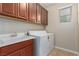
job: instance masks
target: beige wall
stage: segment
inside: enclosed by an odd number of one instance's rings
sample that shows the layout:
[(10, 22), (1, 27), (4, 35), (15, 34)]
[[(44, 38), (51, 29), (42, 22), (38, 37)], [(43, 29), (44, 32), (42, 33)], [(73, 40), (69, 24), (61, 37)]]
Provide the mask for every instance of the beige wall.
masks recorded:
[(59, 8), (69, 5), (71, 4), (64, 4), (60, 3), (62, 4), (55, 4), (47, 8), (48, 10), (48, 23), (49, 23), (47, 27), (46, 28), (47, 31), (49, 32), (53, 32), (55, 35), (55, 40), (56, 46), (68, 49), (76, 51), (78, 50), (78, 46), (77, 33), (77, 4), (72, 4), (72, 17), (71, 22), (61, 23), (60, 24), (59, 15)]
[(79, 50), (79, 3), (78, 5), (78, 52)]
[[(0, 18), (0, 34), (10, 33), (17, 32), (24, 32), (30, 30), (43, 30), (44, 28), (42, 25), (32, 24), (27, 23), (19, 21), (13, 21), (13, 19), (11, 18), (6, 17), (2, 16)], [(11, 21), (11, 19), (12, 19), (12, 20)]]
[[(79, 40), (77, 38), (77, 32), (78, 34), (77, 29), (78, 31), (77, 27), (78, 23), (77, 25), (77, 4), (72, 4), (72, 21), (70, 22), (64, 23), (60, 23), (59, 18), (59, 16), (58, 9), (65, 6), (69, 5), (70, 4), (55, 4), (52, 6), (48, 7), (48, 27), (47, 25), (46, 29), (48, 32), (52, 32), (55, 33), (55, 38), (56, 46), (64, 48), (73, 50), (77, 51), (78, 49), (78, 42)], [(32, 29), (37, 30), (42, 30), (45, 28), (43, 26), (35, 24), (31, 24), (23, 22), (17, 21), (10, 20), (12, 19), (10, 18), (0, 17), (0, 34), (10, 33), (17, 32), (24, 32), (30, 30), (34, 30)]]

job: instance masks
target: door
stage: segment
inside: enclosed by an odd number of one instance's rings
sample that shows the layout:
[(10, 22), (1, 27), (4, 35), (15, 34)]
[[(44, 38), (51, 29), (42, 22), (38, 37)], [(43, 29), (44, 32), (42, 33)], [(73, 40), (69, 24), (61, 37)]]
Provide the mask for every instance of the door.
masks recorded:
[(13, 7), (14, 9), (13, 3), (2, 3), (2, 12), (6, 14), (13, 14)]
[(22, 56), (21, 53), (22, 55), (22, 51), (20, 50), (18, 50), (8, 55), (9, 56)]
[(19, 18), (26, 19), (27, 21), (28, 17), (28, 4), (26, 3), (19, 3), (18, 6), (19, 4), (18, 10), (18, 14)]
[(31, 45), (26, 47), (25, 48), (24, 50), (25, 56), (33, 56), (33, 45)]
[(42, 15), (41, 19), (41, 23), (44, 25), (47, 25), (48, 23), (48, 14), (47, 9), (46, 11), (43, 7), (41, 11), (42, 12), (41, 16)]
[(30, 46), (26, 46), (28, 47), (25, 47), (14, 52), (8, 55), (11, 56), (33, 56), (33, 49), (32, 48), (34, 47)]
[(1, 8), (2, 4), (0, 2), (0, 13), (2, 10), (2, 6)]
[(5, 15), (13, 16), (17, 17), (18, 13), (18, 7), (17, 3), (1, 3), (1, 13)]
[(18, 17), (18, 3), (14, 3), (14, 14), (12, 14), (16, 17)]
[(36, 3), (29, 3), (28, 5), (29, 11), (28, 15), (29, 13), (29, 20), (28, 21), (35, 23), (36, 23)]
[(41, 7), (38, 3), (37, 5), (37, 21), (36, 22), (41, 24)]

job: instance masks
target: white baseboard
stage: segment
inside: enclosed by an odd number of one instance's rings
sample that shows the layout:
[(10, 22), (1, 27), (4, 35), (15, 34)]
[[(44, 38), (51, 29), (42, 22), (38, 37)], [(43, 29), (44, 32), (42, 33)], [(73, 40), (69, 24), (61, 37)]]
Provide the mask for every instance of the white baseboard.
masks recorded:
[(54, 48), (60, 49), (64, 51), (67, 51), (75, 54), (79, 56), (79, 53), (76, 51), (72, 51), (74, 50), (67, 49), (60, 47), (55, 46), (57, 47)]

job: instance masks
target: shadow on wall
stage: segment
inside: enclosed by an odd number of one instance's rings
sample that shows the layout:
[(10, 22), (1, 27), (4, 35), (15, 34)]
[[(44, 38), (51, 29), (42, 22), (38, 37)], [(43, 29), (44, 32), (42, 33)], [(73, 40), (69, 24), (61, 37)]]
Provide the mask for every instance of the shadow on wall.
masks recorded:
[(3, 17), (0, 17), (0, 34), (10, 33), (17, 32), (24, 32), (30, 30), (43, 30), (44, 28), (42, 25), (32, 24), (24, 22), (18, 21), (13, 20), (15, 21), (12, 20), (10, 20), (15, 18), (8, 18), (10, 17), (5, 18), (5, 16), (1, 16)]

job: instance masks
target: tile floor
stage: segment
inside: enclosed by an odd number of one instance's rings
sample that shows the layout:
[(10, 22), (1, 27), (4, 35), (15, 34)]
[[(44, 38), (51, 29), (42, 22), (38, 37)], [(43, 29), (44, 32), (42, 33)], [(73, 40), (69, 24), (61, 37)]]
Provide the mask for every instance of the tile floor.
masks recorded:
[(50, 52), (49, 55), (50, 56), (78, 56), (75, 54), (70, 52), (64, 51), (56, 48)]

